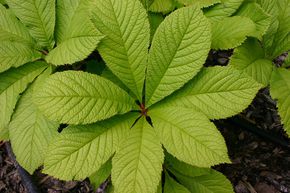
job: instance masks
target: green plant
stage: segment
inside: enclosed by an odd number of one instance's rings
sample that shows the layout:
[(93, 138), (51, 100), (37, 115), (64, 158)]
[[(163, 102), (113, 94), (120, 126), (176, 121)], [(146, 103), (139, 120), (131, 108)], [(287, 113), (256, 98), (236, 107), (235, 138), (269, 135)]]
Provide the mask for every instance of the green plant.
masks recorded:
[[(281, 64), (276, 66), (272, 63), (275, 59), (285, 52), (288, 53), (290, 49), (290, 27), (289, 23), (290, 15), (290, 0), (273, 1), (258, 0), (256, 3), (252, 2), (245, 2), (238, 13), (249, 17), (264, 18), (264, 22), (260, 21), (260, 26), (266, 26), (263, 31), (262, 36), (258, 36), (258, 40), (253, 38), (249, 39), (235, 50), (230, 62), (230, 65), (248, 75), (266, 87), (266, 86), (270, 85), (270, 92), (272, 97), (278, 101), (278, 110), (288, 136), (290, 133), (290, 107), (289, 109), (290, 101), (290, 86), (289, 82), (290, 78), (289, 63), (289, 57)], [(254, 12), (250, 10), (258, 10), (258, 12)], [(263, 14), (261, 10), (265, 10)]]
[[(43, 172), (64, 180), (77, 180), (89, 177), (96, 187), (111, 175), (114, 192), (126, 193), (185, 192), (209, 192), (222, 193), (233, 192), (231, 185), (224, 176), (209, 167), (222, 163), (230, 163), (224, 139), (210, 120), (227, 118), (243, 111), (251, 102), (262, 85), (246, 74), (230, 66), (202, 67), (211, 49), (230, 49), (241, 45), (249, 36), (261, 39), (270, 24), (270, 16), (257, 3), (253, 4), (239, 0), (210, 0), (206, 1), (196, 0), (177, 1), (169, 0), (141, 1), (143, 5), (137, 0), (66, 0), (60, 1), (38, 0), (6, 0), (8, 7), (0, 6), (0, 80), (0, 138), (10, 140), (19, 163), (31, 173), (40, 166), (44, 165)], [(90, 61), (86, 59), (96, 48), (102, 59)], [(79, 66), (93, 66), (91, 73), (79, 71)], [(252, 9), (258, 5), (257, 15), (253, 15), (243, 10)], [(69, 124), (59, 135), (57, 131), (60, 124)], [(65, 70), (58, 66), (72, 63), (71, 70)], [(165, 183), (160, 179), (163, 173)], [(253, 39), (248, 39), (244, 45)]]

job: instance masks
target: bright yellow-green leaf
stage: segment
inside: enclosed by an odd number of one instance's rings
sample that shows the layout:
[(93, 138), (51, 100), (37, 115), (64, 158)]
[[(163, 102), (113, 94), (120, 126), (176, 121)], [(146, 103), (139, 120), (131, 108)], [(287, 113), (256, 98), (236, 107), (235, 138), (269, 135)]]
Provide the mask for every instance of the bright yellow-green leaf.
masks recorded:
[(256, 94), (262, 87), (262, 85), (258, 83), (247, 75), (241, 73), (235, 69), (231, 67), (225, 67), (217, 66), (213, 67), (205, 68), (192, 80), (176, 93), (167, 98), (164, 102), (171, 106), (181, 107), (181, 106), (203, 112), (206, 115), (211, 119), (221, 119), (229, 117), (237, 114), (241, 112), (249, 106), (256, 95)]
[(42, 47), (50, 49), (54, 46), (54, 37), (55, 15), (55, 0), (7, 0), (9, 7), (26, 27), (28, 28), (31, 35), (37, 40), (37, 44)]
[(0, 140), (4, 138), (4, 139), (8, 139), (8, 126), (16, 104), (19, 98), (21, 93), (26, 89), (27, 85), (33, 81), (47, 66), (44, 62), (33, 62), (35, 63), (30, 63), (18, 68), (13, 68), (5, 72), (0, 74)]
[(98, 30), (105, 36), (101, 43), (97, 48), (109, 68), (136, 96), (140, 101), (142, 98), (142, 93), (145, 77), (145, 72), (147, 61), (147, 55), (149, 46), (150, 32), (150, 27), (146, 12), (139, 0), (95, 0), (95, 2), (92, 9), (93, 21)]
[(149, 106), (159, 101), (181, 87), (187, 82), (194, 77), (201, 68), (206, 59), (207, 56), (210, 49), (210, 40), (211, 36), (210, 29), (210, 25), (207, 19), (203, 15), (201, 10), (196, 6), (189, 6), (191, 7), (180, 8), (165, 18), (158, 28), (154, 36), (150, 50), (146, 81), (146, 106)]
[(121, 145), (119, 149), (113, 159), (112, 177), (112, 181), (114, 186), (114, 193), (156, 193), (158, 185), (161, 179), (161, 175), (163, 159), (163, 152), (162, 147), (158, 138), (154, 130), (146, 121), (143, 116), (130, 131), (129, 135), (124, 141)]
[(251, 19), (256, 24), (256, 28), (255, 32), (250, 35), (257, 38), (260, 40), (262, 40), (262, 36), (266, 33), (267, 30), (270, 25), (271, 21), (271, 16), (264, 11), (259, 4), (255, 3), (251, 2), (253, 3), (246, 3), (242, 5), (242, 6), (235, 15), (247, 17)]
[(68, 71), (64, 72), (59, 72), (49, 77), (46, 82), (35, 94), (34, 100), (40, 109), (49, 119), (63, 123), (74, 124), (85, 124), (92, 123), (109, 118), (117, 114), (123, 114), (131, 110), (134, 105), (135, 107), (135, 101), (124, 91), (110, 81), (99, 76), (83, 72), (73, 71)]
[(212, 43), (211, 47), (214, 49), (218, 49), (225, 50), (237, 47), (243, 43), (246, 39), (246, 38), (252, 34), (256, 31), (256, 26), (254, 22), (250, 19), (245, 17), (235, 16), (234, 17), (230, 17), (223, 19), (219, 21), (212, 21)]
[(222, 163), (230, 163), (227, 153), (226, 145), (224, 139), (215, 126), (204, 114), (190, 109), (175, 107), (167, 107), (165, 108), (161, 106), (160, 108), (154, 108), (149, 111), (154, 127), (159, 136), (162, 143), (169, 153), (181, 160), (189, 164), (201, 167), (208, 167)]
[(126, 115), (114, 117), (108, 120), (89, 125), (70, 126), (63, 131), (51, 144), (45, 158), (44, 167), (43, 172), (64, 180), (81, 180), (91, 175), (101, 167), (105, 163), (106, 163), (116, 150), (121, 142), (128, 134), (129, 130), (136, 118), (136, 114), (128, 114)]
[(41, 114), (36, 106), (31, 99), (33, 95), (33, 91), (35, 87), (40, 85), (44, 83), (45, 78), (49, 76), (51, 72), (51, 69), (48, 69), (41, 75), (38, 78), (25, 92), (19, 101), (15, 112), (9, 125), (9, 135), (14, 154), (17, 158), (17, 160), (28, 172), (32, 174), (35, 170), (43, 164), (44, 158), (47, 148), (49, 144), (52, 140), (58, 134), (57, 130), (59, 126), (59, 124), (55, 122), (49, 121), (45, 116)]
[(247, 74), (258, 82), (264, 85), (265, 86), (267, 86), (270, 80), (273, 68), (273, 66), (272, 61), (265, 58), (265, 55), (264, 50), (261, 46), (260, 42), (254, 39), (248, 39), (244, 44), (234, 50), (234, 52), (230, 60), (230, 66), (232, 66), (238, 70)]
[(100, 40), (104, 37), (94, 26), (90, 18), (89, 8), (91, 0), (79, 0), (67, 1), (61, 0), (57, 2), (56, 35), (57, 47), (50, 52), (45, 58), (47, 62), (56, 65), (72, 64), (80, 61), (88, 57), (95, 49)]
[(279, 114), (281, 117), (284, 128), (289, 136), (290, 136), (290, 98), (289, 99), (290, 93), (290, 71), (286, 69), (280, 68), (282, 69), (275, 69), (272, 75), (270, 86), (270, 91), (271, 95), (273, 98), (278, 100), (278, 110)]

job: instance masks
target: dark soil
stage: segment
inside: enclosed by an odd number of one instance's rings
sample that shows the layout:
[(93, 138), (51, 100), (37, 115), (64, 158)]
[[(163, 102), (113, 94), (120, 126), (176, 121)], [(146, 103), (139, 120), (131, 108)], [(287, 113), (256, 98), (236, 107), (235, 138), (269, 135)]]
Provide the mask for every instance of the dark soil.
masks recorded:
[[(233, 163), (232, 165), (223, 165), (216, 168), (227, 176), (233, 184), (234, 188), (237, 193), (290, 193), (290, 148), (285, 147), (273, 142), (266, 137), (262, 137), (240, 128), (226, 127), (220, 129), (226, 140), (230, 157)], [(262, 132), (267, 133), (271, 136), (281, 141), (286, 141), (289, 145), (290, 142), (282, 128), (279, 117), (275, 106), (275, 102), (269, 97), (268, 88), (259, 93), (252, 104), (241, 116), (252, 121)]]

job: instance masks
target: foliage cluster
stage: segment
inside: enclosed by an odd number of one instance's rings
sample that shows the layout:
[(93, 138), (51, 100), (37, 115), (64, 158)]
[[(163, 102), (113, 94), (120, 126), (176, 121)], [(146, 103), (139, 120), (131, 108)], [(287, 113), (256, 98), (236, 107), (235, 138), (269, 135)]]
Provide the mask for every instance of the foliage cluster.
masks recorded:
[[(290, 0), (56, 0), (1, 0), (0, 13), (0, 140), (10, 140), (18, 161), (30, 174), (43, 165), (43, 172), (64, 180), (80, 180), (88, 177), (96, 187), (111, 175), (112, 184), (108, 191), (119, 193), (229, 193), (233, 192), (230, 182), (220, 173), (210, 167), (223, 163), (230, 163), (225, 142), (222, 136), (211, 120), (222, 119), (233, 116), (243, 111), (252, 101), (259, 90), (270, 85), (271, 96), (278, 101), (278, 109), (286, 132), (290, 135), (290, 56), (279, 66), (275, 66), (273, 60), (290, 50)], [(203, 67), (211, 49), (218, 50), (234, 50), (228, 66)], [(65, 125), (62, 133), (57, 130)]]

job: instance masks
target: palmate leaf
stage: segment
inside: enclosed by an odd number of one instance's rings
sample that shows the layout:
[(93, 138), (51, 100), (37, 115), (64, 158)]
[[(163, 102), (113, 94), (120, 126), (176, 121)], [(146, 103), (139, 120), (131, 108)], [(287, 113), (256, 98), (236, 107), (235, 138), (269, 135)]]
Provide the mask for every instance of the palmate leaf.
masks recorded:
[(37, 41), (40, 47), (51, 49), (54, 45), (54, 37), (55, 15), (55, 0), (7, 0), (9, 7), (16, 15), (20, 20), (29, 30), (31, 34)]
[(169, 153), (181, 160), (189, 164), (201, 167), (209, 167), (221, 163), (230, 163), (227, 153), (227, 149), (223, 137), (215, 127), (213, 123), (211, 123), (207, 117), (201, 113), (190, 109), (174, 107), (169, 107), (165, 108), (162, 106), (159, 108), (154, 108), (148, 112), (152, 119), (155, 130), (158, 134), (162, 143)]
[(244, 3), (235, 15), (240, 16), (242, 16), (250, 18), (256, 24), (256, 28), (255, 32), (250, 35), (257, 38), (262, 41), (262, 37), (266, 32), (271, 22), (271, 16), (264, 11), (259, 4), (255, 3), (251, 2), (253, 3)]
[(254, 98), (259, 89), (263, 86), (258, 83), (251, 78), (244, 74), (243, 74), (231, 67), (223, 67), (217, 66), (213, 67), (205, 68), (192, 80), (181, 89), (174, 94), (169, 97), (163, 102), (168, 104), (167, 105), (179, 107), (193, 108), (204, 113), (206, 115), (211, 119), (221, 119), (229, 117), (235, 115), (239, 113), (248, 107)]
[(120, 116), (114, 117), (108, 120), (89, 125), (70, 126), (61, 133), (50, 146), (45, 158), (44, 167), (43, 172), (54, 176), (63, 180), (71, 180), (73, 179), (78, 180), (83, 179), (100, 169), (101, 166), (109, 160), (116, 150), (121, 142), (128, 134), (129, 130), (136, 118), (136, 114), (127, 114)]
[(186, 5), (198, 4), (200, 7), (205, 8), (203, 7), (208, 7), (218, 3), (221, 3), (221, 0), (176, 0), (180, 3)]
[(278, 110), (279, 114), (281, 117), (284, 128), (289, 136), (290, 136), (290, 107), (289, 109), (290, 103), (290, 71), (286, 69), (275, 69), (272, 75), (270, 86), (270, 91), (271, 95), (273, 98), (278, 100)]
[(165, 179), (164, 192), (165, 193), (190, 193), (190, 191), (180, 184), (178, 183), (173, 179), (166, 173)]
[(234, 48), (240, 45), (245, 41), (247, 37), (256, 32), (256, 27), (254, 22), (250, 19), (245, 17), (235, 16), (233, 17), (229, 17), (219, 21), (212, 21), (212, 43), (211, 47), (214, 49), (220, 49), (225, 50), (229, 49)]
[(265, 58), (265, 55), (264, 50), (261, 46), (261, 45), (257, 40), (253, 39), (248, 39), (244, 44), (237, 48), (235, 50), (230, 60), (230, 64), (228, 65), (232, 66), (238, 70), (247, 74), (257, 81), (265, 86), (267, 86), (270, 80), (273, 68), (273, 66), (272, 61)]
[(17, 160), (31, 175), (34, 171), (36, 169), (43, 164), (44, 158), (45, 153), (48, 145), (51, 141), (58, 133), (57, 131), (59, 124), (55, 122), (50, 121), (45, 117), (41, 114), (31, 99), (33, 95), (33, 89), (40, 84), (44, 83), (45, 78), (49, 76), (51, 72), (51, 69), (48, 69), (41, 75), (38, 78), (26, 91), (18, 103), (17, 108), (15, 112), (9, 125), (9, 135), (13, 150), (17, 158)]
[(41, 58), (41, 53), (33, 49), (32, 47), (22, 43), (3, 41), (5, 42), (0, 42), (0, 72), (3, 72), (7, 70), (12, 67), (18, 67), (29, 62), (31, 62)]
[(96, 29), (90, 19), (88, 10), (90, 5), (90, 0), (77, 0), (71, 1), (67, 0), (63, 1), (57, 1), (56, 35), (57, 47), (50, 52), (45, 58), (47, 62), (56, 65), (71, 64), (82, 60), (86, 58), (90, 53), (94, 51), (97, 46), (99, 42), (103, 37), (100, 32)]
[(174, 10), (175, 8), (175, 4), (174, 0), (154, 0), (149, 9), (149, 11), (154, 12), (158, 12), (167, 13)]
[(124, 141), (121, 145), (119, 149), (113, 159), (112, 177), (112, 181), (114, 186), (114, 193), (136, 193), (134, 192), (143, 193), (156, 193), (158, 185), (161, 179), (161, 175), (163, 159), (163, 152), (162, 147), (154, 130), (146, 121), (143, 116), (130, 131), (129, 135)]
[(35, 63), (30, 63), (16, 69), (13, 68), (5, 72), (0, 74), (0, 140), (8, 139), (8, 126), (14, 109), (20, 94), (26, 89), (27, 85), (33, 81), (47, 66), (44, 62), (33, 62)]
[(124, 91), (110, 81), (99, 76), (83, 72), (73, 71), (67, 71), (54, 74), (47, 79), (45, 85), (37, 90), (34, 99), (40, 109), (49, 119), (63, 123), (72, 124), (85, 124), (92, 123), (109, 118), (117, 114), (123, 114), (131, 110), (135, 104), (134, 100)]
[(181, 8), (171, 14), (161, 23), (154, 36), (149, 54), (149, 59), (147, 71), (146, 86), (146, 106), (149, 106), (159, 101), (181, 87), (194, 76), (196, 75), (204, 63), (210, 48), (210, 40), (211, 36), (210, 29), (210, 25), (207, 19), (203, 15), (200, 9), (196, 6), (191, 6), (189, 7)]
[(97, 48), (102, 57), (110, 69), (123, 83), (127, 85), (140, 101), (142, 97), (142, 91), (144, 83), (148, 49), (149, 45), (150, 32), (149, 21), (148, 22), (146, 11), (139, 0), (95, 0), (95, 3), (92, 9), (93, 21), (98, 30), (105, 35), (105, 36), (101, 43)]
[(245, 0), (221, 0), (221, 3), (211, 7), (205, 10), (204, 12), (206, 16), (207, 17), (214, 21), (222, 20), (223, 19), (230, 16), (235, 13), (240, 6), (243, 2)]
[[(187, 188), (192, 193), (234, 193), (233, 188), (229, 180), (222, 174), (212, 169), (208, 168), (200, 168), (189, 165), (179, 161), (171, 156), (166, 156), (167, 163), (166, 166), (175, 176), (179, 182)], [(181, 168), (186, 168), (186, 170), (185, 170)], [(168, 164), (170, 164), (169, 168)], [(195, 174), (197, 175), (192, 175)]]

